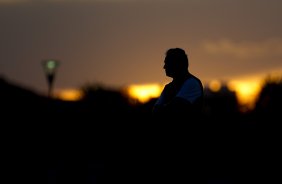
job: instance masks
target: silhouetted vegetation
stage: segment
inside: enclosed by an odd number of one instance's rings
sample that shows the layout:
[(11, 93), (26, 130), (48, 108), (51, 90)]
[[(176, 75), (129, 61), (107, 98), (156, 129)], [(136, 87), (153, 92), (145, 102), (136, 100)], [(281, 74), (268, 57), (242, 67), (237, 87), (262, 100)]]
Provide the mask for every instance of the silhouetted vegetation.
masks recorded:
[(281, 106), (282, 100), (282, 78), (278, 79), (267, 78), (263, 86), (258, 99), (256, 103), (255, 110), (255, 111), (257, 115), (261, 120), (265, 121), (265, 119), (270, 121), (265, 122), (265, 124), (271, 124), (278, 123), (278, 121), (274, 121), (281, 118), (282, 112)]
[[(24, 172), (26, 177), (34, 178), (34, 174), (27, 174), (24, 170), (26, 165), (34, 167), (30, 172), (39, 172), (34, 168), (41, 167), (48, 168), (48, 177), (49, 183), (102, 183), (118, 182), (129, 183), (147, 182), (149, 178), (159, 181), (167, 181), (169, 175), (176, 176), (172, 169), (168, 169), (169, 162), (175, 161), (179, 162), (179, 167), (186, 163), (186, 169), (191, 169), (192, 173), (210, 181), (223, 180), (232, 183), (253, 183), (257, 181), (263, 181), (268, 179), (267, 170), (270, 166), (268, 161), (276, 162), (278, 158), (273, 139), (266, 138), (265, 134), (269, 135), (280, 127), (281, 111), (280, 105), (282, 101), (282, 80), (266, 80), (253, 111), (245, 113), (239, 111), (239, 107), (235, 93), (224, 87), (217, 93), (205, 88), (205, 108), (201, 125), (194, 131), (188, 126), (190, 122), (183, 121), (176, 126), (177, 122), (172, 122), (168, 125), (161, 122), (152, 122), (151, 110), (156, 99), (152, 99), (145, 104), (131, 103), (131, 99), (119, 90), (109, 89), (99, 85), (87, 86), (83, 88), (84, 96), (80, 101), (70, 102), (50, 98), (37, 94), (32, 91), (11, 83), (4, 79), (0, 79), (2, 119), (1, 123), (10, 128), (5, 129), (7, 155), (14, 155), (12, 160), (4, 164), (5, 168), (18, 167), (21, 171), (16, 171), (14, 176)], [(173, 168), (179, 172), (184, 171), (189, 173), (188, 170)]]

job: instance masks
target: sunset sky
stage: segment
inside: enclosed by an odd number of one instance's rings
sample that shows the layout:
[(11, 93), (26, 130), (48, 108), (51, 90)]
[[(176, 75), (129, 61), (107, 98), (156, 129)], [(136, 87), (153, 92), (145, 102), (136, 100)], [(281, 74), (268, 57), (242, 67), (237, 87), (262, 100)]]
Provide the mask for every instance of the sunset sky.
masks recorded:
[(180, 47), (186, 50), (189, 56), (190, 64), (190, 72), (198, 76), (205, 83), (215, 79), (224, 81), (237, 80), (259, 79), (274, 72), (282, 74), (282, 0), (276, 0), (0, 0), (0, 76), (35, 90), (43, 92), (47, 91), (47, 85), (41, 62), (47, 59), (56, 59), (60, 61), (54, 86), (59, 89), (70, 88), (77, 88), (87, 83), (100, 83), (110, 86), (118, 87), (136, 84), (166, 83), (172, 79), (165, 76), (163, 68), (164, 55), (166, 50), (173, 47)]

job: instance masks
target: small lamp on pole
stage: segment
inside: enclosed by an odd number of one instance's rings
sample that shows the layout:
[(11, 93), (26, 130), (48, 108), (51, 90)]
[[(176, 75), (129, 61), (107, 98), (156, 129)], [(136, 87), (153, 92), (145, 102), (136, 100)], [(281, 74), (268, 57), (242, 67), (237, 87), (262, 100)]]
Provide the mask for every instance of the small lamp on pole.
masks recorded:
[(42, 63), (44, 71), (46, 75), (46, 77), (48, 84), (48, 97), (50, 98), (52, 94), (53, 85), (55, 77), (57, 67), (59, 66), (59, 61), (57, 60), (50, 59), (48, 60), (43, 60)]

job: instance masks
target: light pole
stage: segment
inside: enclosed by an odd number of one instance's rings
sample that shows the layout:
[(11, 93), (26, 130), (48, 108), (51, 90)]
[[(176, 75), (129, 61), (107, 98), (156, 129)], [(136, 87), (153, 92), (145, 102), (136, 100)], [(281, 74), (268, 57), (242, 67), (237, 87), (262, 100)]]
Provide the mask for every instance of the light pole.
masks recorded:
[(48, 84), (48, 97), (50, 98), (52, 94), (53, 85), (55, 77), (56, 70), (59, 65), (59, 61), (58, 60), (54, 60), (51, 59), (47, 60), (43, 60), (42, 63), (44, 71), (45, 72)]

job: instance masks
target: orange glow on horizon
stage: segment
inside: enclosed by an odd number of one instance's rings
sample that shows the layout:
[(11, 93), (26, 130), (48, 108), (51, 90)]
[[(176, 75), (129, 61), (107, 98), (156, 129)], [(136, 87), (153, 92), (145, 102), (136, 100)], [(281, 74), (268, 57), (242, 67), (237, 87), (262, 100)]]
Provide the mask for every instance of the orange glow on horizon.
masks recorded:
[(216, 92), (220, 90), (221, 89), (221, 85), (220, 81), (216, 80), (213, 80), (209, 83), (208, 87), (212, 90), (210, 91)]
[[(252, 109), (254, 106), (257, 97), (261, 89), (261, 84), (259, 80), (249, 80), (245, 79), (243, 80), (230, 80), (227, 85), (230, 90), (235, 92), (239, 105)], [(158, 84), (146, 84), (142, 85), (130, 85), (128, 88), (128, 92), (130, 97), (137, 99), (141, 102), (144, 103), (151, 99), (151, 98), (155, 98), (159, 97), (161, 92), (163, 88), (163, 86)], [(212, 80), (208, 85), (208, 86), (212, 91), (217, 92), (221, 89), (222, 85), (222, 83), (218, 80)]]
[(60, 100), (69, 101), (77, 101), (81, 99), (82, 97), (82, 91), (73, 89), (65, 89), (63, 90), (57, 90), (59, 91), (55, 92), (54, 97), (60, 99)]
[(231, 80), (228, 84), (229, 89), (230, 89), (236, 92), (237, 97), (239, 104), (240, 105), (245, 106), (251, 109), (253, 109), (258, 95), (262, 87), (262, 85), (260, 81), (256, 80)]
[(128, 93), (130, 97), (137, 99), (141, 102), (144, 103), (148, 101), (152, 98), (158, 98), (163, 88), (163, 86), (158, 84), (143, 84), (141, 85), (130, 85), (128, 88)]
[[(239, 105), (250, 110), (254, 108), (255, 103), (260, 92), (262, 87), (263, 81), (261, 78), (257, 77), (249, 78), (245, 78), (230, 80), (226, 83), (229, 90), (235, 92)], [(159, 83), (152, 84), (135, 84), (129, 85), (125, 88), (128, 96), (139, 101), (139, 102), (144, 103), (148, 102), (150, 99), (159, 97), (164, 87), (165, 86)], [(54, 97), (62, 100), (71, 101), (75, 101), (80, 100), (83, 96), (82, 91), (74, 89), (65, 89), (63, 90), (58, 90), (54, 93)], [(207, 87), (214, 92), (218, 92), (221, 88), (223, 84), (220, 80), (213, 80), (209, 82)]]
[[(236, 92), (236, 96), (240, 105), (245, 106), (249, 108), (253, 108), (256, 99), (261, 89), (261, 83), (256, 80), (230, 80), (227, 85), (229, 89)], [(128, 86), (126, 91), (130, 97), (138, 100), (139, 102), (144, 103), (148, 102), (152, 98), (158, 98), (163, 90), (164, 85), (158, 84), (134, 84)], [(62, 100), (69, 101), (76, 101), (80, 100), (83, 96), (82, 91), (74, 89), (61, 89), (63, 90), (58, 90), (54, 93), (54, 97)], [(220, 90), (222, 85), (219, 80), (213, 80), (207, 85), (212, 91), (216, 92)]]

